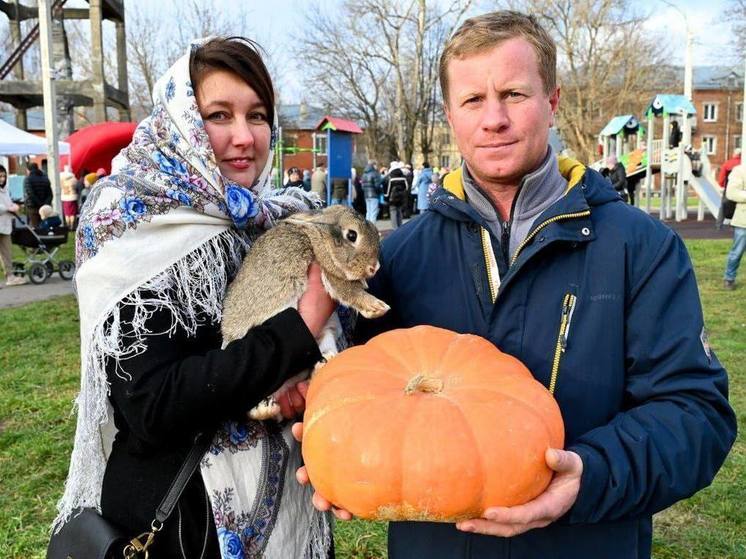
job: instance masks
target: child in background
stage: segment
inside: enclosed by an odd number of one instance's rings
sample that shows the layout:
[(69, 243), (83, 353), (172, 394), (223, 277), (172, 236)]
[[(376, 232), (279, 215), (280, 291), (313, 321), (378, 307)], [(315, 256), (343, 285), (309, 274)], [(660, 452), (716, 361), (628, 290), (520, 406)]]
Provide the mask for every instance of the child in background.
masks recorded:
[(59, 216), (50, 205), (43, 205), (39, 210), (39, 214), (42, 220), (36, 230), (37, 233), (43, 235), (50, 233), (54, 228), (62, 226), (62, 222)]

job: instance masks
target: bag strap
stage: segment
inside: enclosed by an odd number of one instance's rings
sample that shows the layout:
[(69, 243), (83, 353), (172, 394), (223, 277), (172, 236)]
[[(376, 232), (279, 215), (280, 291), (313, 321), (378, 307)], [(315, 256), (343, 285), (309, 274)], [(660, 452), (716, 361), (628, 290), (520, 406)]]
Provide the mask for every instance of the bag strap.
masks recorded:
[(213, 432), (197, 434), (195, 441), (185, 459), (176, 476), (158, 507), (149, 532), (145, 532), (134, 538), (130, 542), (123, 550), (123, 554), (126, 559), (135, 559), (140, 556), (148, 558), (148, 549), (152, 544), (156, 534), (162, 529), (165, 522), (171, 515), (189, 481), (198, 467), (202, 458), (209, 448), (212, 441)]

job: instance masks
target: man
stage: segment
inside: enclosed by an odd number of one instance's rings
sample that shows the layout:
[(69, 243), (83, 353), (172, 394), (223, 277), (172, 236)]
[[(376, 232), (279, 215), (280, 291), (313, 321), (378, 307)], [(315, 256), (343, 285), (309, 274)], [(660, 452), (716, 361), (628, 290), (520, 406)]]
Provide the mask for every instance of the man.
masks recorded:
[(737, 271), (743, 254), (746, 249), (746, 167), (742, 164), (733, 168), (729, 175), (725, 195), (730, 200), (736, 204), (735, 210), (730, 223), (734, 231), (734, 241), (731, 250), (729, 251), (724, 279), (724, 287), (730, 290), (734, 289)]
[(381, 185), (382, 181), (381, 176), (377, 169), (377, 162), (374, 160), (369, 160), (364, 170), (361, 181), (366, 205), (366, 219), (372, 223), (376, 223), (378, 217), (379, 207), (379, 199), (381, 191)]
[[(566, 449), (548, 449), (545, 460), (556, 476), (543, 494), (523, 506), (487, 508), (484, 517), (456, 523), (392, 522), (389, 527), (389, 558), (436, 559), (471, 557), (538, 559), (642, 558), (651, 555), (652, 515), (710, 483), (735, 439), (736, 421), (727, 399), (727, 375), (704, 341), (703, 321), (693, 270), (681, 240), (664, 225), (623, 202), (604, 178), (576, 162), (557, 159), (548, 146), (548, 134), (559, 104), (559, 89), (555, 82), (556, 51), (552, 40), (532, 16), (503, 11), (468, 19), (447, 43), (441, 58), (440, 75), (446, 115), (465, 163), (447, 178), (426, 212), (390, 235), (383, 243), (378, 274), (370, 281), (371, 292), (391, 305), (391, 310), (378, 321), (363, 321), (356, 332), (362, 341), (381, 330), (427, 324), (480, 335), (523, 362), (557, 399), (565, 421)], [(322, 510), (330, 504), (317, 494), (313, 500)], [(450, 433), (432, 433), (446, 444)], [(339, 518), (349, 518), (349, 513), (336, 511)]]
[(36, 163), (32, 162), (28, 164), (27, 175), (24, 181), (24, 203), (30, 227), (36, 227), (40, 224), (39, 208), (52, 203), (53, 195), (49, 179), (41, 171)]
[(325, 164), (322, 163), (317, 166), (311, 177), (311, 190), (319, 196), (324, 204), (328, 203), (327, 196), (327, 177)]
[(397, 229), (402, 225), (404, 217), (404, 213), (403, 209), (407, 202), (409, 189), (409, 184), (406, 179), (403, 169), (404, 165), (401, 161), (393, 161), (390, 165), (390, 169), (383, 181), (383, 187), (385, 194), (385, 198), (388, 204), (391, 226), (392, 229)]
[(728, 178), (733, 168), (741, 164), (741, 148), (736, 148), (733, 153), (733, 156), (722, 164), (718, 173), (718, 183), (722, 190), (721, 204), (718, 216), (716, 222), (717, 228), (721, 229), (725, 219), (730, 219), (731, 212), (733, 209), (732, 205), (728, 210), (729, 202), (725, 195), (726, 189), (728, 182)]

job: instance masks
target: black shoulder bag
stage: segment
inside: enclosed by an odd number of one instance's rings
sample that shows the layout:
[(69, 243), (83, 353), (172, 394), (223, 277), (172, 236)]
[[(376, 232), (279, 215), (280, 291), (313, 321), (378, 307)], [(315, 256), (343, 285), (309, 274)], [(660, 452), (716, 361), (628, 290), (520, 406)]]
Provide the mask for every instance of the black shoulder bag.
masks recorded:
[(77, 510), (58, 532), (51, 537), (47, 550), (47, 559), (105, 559), (120, 557), (127, 559), (148, 558), (148, 550), (160, 530), (173, 511), (187, 484), (196, 470), (203, 456), (208, 449), (212, 439), (212, 433), (198, 435), (189, 453), (155, 513), (155, 517), (151, 524), (151, 530), (131, 539), (125, 535), (121, 529), (101, 516), (94, 508), (85, 508)]

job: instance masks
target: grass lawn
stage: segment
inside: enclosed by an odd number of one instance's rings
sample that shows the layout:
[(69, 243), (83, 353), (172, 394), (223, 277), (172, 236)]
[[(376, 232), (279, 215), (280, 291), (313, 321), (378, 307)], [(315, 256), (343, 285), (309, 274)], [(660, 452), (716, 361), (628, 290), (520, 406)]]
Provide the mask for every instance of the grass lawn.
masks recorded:
[[(60, 495), (66, 473), (75, 420), (70, 414), (72, 401), (78, 389), (78, 325), (76, 305), (72, 296), (0, 311), (0, 512), (0, 559), (44, 558), (48, 526), (54, 515), (54, 504)], [(730, 241), (688, 241), (697, 274), (712, 346), (730, 373), (731, 401), (738, 414), (740, 430), (738, 440), (726, 463), (711, 487), (657, 516), (654, 541), (654, 557), (668, 559), (699, 558), (703, 559), (746, 558), (746, 398), (746, 285), (731, 294), (721, 291), (723, 265)], [(385, 524), (356, 521), (336, 524), (337, 556), (343, 559), (371, 559), (385, 557)]]

